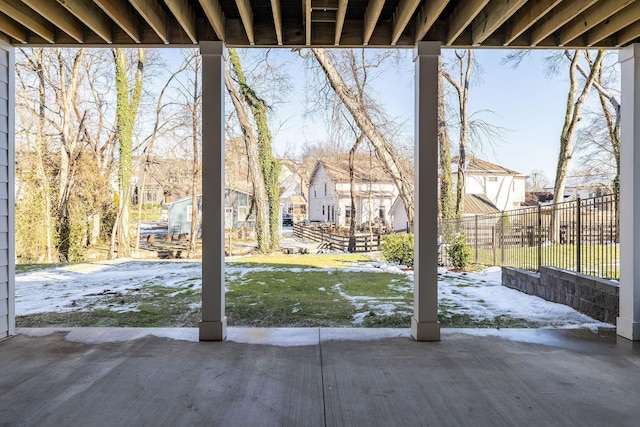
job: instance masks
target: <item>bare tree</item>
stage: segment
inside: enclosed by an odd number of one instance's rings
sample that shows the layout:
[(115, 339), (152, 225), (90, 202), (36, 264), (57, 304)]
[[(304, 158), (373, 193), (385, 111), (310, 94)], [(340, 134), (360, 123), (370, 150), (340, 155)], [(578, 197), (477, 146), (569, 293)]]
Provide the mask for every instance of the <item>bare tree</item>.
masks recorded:
[[(554, 189), (554, 203), (558, 203), (563, 201), (567, 173), (570, 161), (573, 155), (576, 131), (579, 121), (581, 120), (583, 108), (590, 90), (600, 70), (604, 51), (598, 51), (595, 60), (592, 60), (588, 52), (579, 50), (571, 51), (565, 50), (564, 55), (570, 62), (569, 72), (570, 84), (567, 99), (567, 103), (564, 122), (560, 138), (560, 147), (557, 165)], [(591, 64), (591, 70), (581, 89), (579, 87), (577, 72), (577, 67), (582, 55), (584, 55), (586, 60)], [(576, 97), (580, 90), (580, 94)]]
[(542, 170), (537, 169), (531, 171), (526, 180), (526, 187), (527, 191), (534, 192), (538, 192), (543, 191), (545, 187), (549, 184), (549, 180)]
[(257, 248), (259, 252), (270, 252), (272, 244), (270, 239), (269, 226), (268, 198), (264, 176), (261, 169), (259, 149), (255, 131), (249, 115), (246, 109), (231, 77), (229, 70), (225, 67), (225, 85), (230, 96), (244, 137), (247, 153), (249, 172), (253, 186), (253, 208), (255, 212), (256, 222), (256, 226)]
[[(186, 70), (189, 62), (185, 61), (178, 70), (174, 71), (169, 77), (163, 86), (157, 98), (154, 114), (154, 120), (150, 134), (143, 141), (144, 150), (143, 148), (142, 170), (140, 182), (138, 186), (138, 206), (136, 226), (135, 251), (139, 249), (143, 205), (144, 205), (147, 180), (153, 162), (154, 154), (154, 146), (157, 140), (166, 134), (175, 130), (177, 120), (176, 115), (175, 108), (170, 108), (177, 106), (172, 102), (164, 102), (164, 97), (167, 91), (171, 88), (171, 84), (174, 79)], [(165, 111), (172, 110), (168, 113)]]
[(455, 217), (455, 202), (452, 192), (452, 176), (451, 155), (450, 140), (448, 135), (445, 110), (444, 83), (443, 85), (444, 73), (442, 66), (442, 57), (438, 58), (438, 77), (439, 81), (438, 90), (438, 133), (439, 155), (440, 181), (440, 213), (443, 220)]
[[(593, 82), (593, 86), (597, 91), (602, 114), (597, 114), (586, 132), (583, 133), (585, 139), (590, 147), (597, 153), (604, 153), (606, 157), (613, 159), (615, 171), (615, 175), (613, 185), (614, 193), (618, 198), (619, 194), (620, 166), (620, 103), (616, 97), (615, 93), (610, 84), (604, 77), (604, 67), (600, 66)], [(590, 74), (590, 70), (586, 70), (581, 64), (577, 64), (577, 68), (584, 78), (588, 79)], [(602, 170), (602, 163), (594, 165), (593, 162), (588, 162), (593, 169), (598, 170)], [(600, 156), (595, 156), (592, 154), (588, 156), (590, 160), (598, 160)], [(590, 68), (592, 63), (588, 62)], [(604, 168), (608, 168), (608, 163)]]
[(414, 200), (413, 175), (397, 151), (390, 143), (387, 137), (382, 130), (382, 123), (374, 121), (374, 107), (367, 98), (365, 91), (368, 76), (366, 66), (358, 67), (356, 61), (354, 51), (348, 51), (349, 59), (348, 63), (353, 84), (347, 85), (330, 54), (322, 48), (311, 48), (313, 56), (321, 67), (328, 82), (342, 104), (346, 107), (357, 126), (373, 147), (377, 157), (394, 183), (404, 204), (410, 226), (413, 226), (414, 212)]
[(474, 65), (473, 50), (468, 49), (463, 51), (456, 50), (455, 54), (457, 61), (457, 68), (458, 74), (457, 79), (453, 77), (441, 67), (441, 71), (446, 79), (454, 88), (457, 94), (458, 107), (459, 129), (458, 148), (459, 146), (455, 205), (455, 216), (461, 216), (464, 212), (464, 199), (466, 167), (466, 157), (469, 134), (469, 113), (468, 108), (469, 88), (472, 72)]

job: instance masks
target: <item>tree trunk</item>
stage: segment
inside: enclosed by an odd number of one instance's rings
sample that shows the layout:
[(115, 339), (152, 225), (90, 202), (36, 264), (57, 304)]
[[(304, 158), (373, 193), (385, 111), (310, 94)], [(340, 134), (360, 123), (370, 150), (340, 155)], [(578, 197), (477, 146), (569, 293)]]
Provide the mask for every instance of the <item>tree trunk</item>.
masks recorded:
[(311, 48), (314, 56), (322, 68), (328, 81), (338, 97), (348, 110), (362, 133), (366, 136), (376, 151), (376, 155), (393, 181), (404, 204), (410, 226), (413, 227), (414, 213), (414, 194), (413, 183), (408, 171), (404, 171), (397, 155), (383, 134), (379, 131), (368, 112), (367, 108), (359, 97), (349, 88), (336, 68), (329, 54), (323, 48)]
[(195, 254), (199, 228), (200, 224), (198, 210), (198, 184), (200, 180), (199, 145), (199, 137), (198, 139), (200, 125), (199, 114), (200, 86), (199, 81), (201, 57), (195, 54), (195, 71), (191, 115), (193, 154), (191, 191), (192, 191), (192, 211), (190, 237), (188, 253), (189, 258), (193, 258)]
[[(132, 154), (134, 125), (142, 93), (142, 75), (144, 67), (145, 57), (144, 49), (139, 48), (137, 52), (137, 65), (134, 84), (131, 89), (127, 75), (127, 61), (124, 49), (116, 47), (114, 54), (116, 89), (117, 94), (116, 105), (116, 111), (119, 146), (119, 156), (118, 179), (119, 188), (118, 195), (118, 208), (117, 219), (113, 229), (111, 252), (111, 258), (129, 256), (130, 252), (129, 219), (128, 209), (131, 198)], [(132, 96), (129, 100), (129, 93), (132, 88)]]
[(446, 123), (443, 82), (442, 60), (440, 57), (438, 62), (439, 74), (438, 101), (438, 137), (440, 152), (440, 214), (443, 219), (449, 219), (455, 217), (455, 206), (452, 191), (452, 180), (450, 142), (447, 130)]
[(550, 235), (552, 242), (556, 243), (560, 241), (560, 229), (559, 212), (556, 205), (564, 200), (564, 193), (567, 173), (570, 161), (573, 155), (575, 134), (578, 123), (581, 118), (582, 109), (591, 88), (601, 66), (604, 53), (602, 50), (598, 51), (596, 58), (580, 94), (577, 99), (575, 97), (578, 89), (578, 85), (576, 72), (581, 52), (576, 50), (572, 55), (566, 50), (565, 55), (571, 60), (569, 72), (570, 84), (565, 115), (565, 119), (560, 138), (560, 146), (558, 158), (554, 188), (554, 201), (552, 209), (550, 229)]
[(35, 49), (35, 57), (32, 63), (35, 67), (35, 71), (38, 77), (38, 90), (39, 94), (38, 117), (37, 140), (35, 145), (37, 161), (37, 173), (41, 184), (44, 197), (44, 210), (45, 254), (47, 263), (54, 263), (53, 248), (52, 202), (51, 199), (51, 191), (48, 178), (44, 166), (44, 149), (46, 144), (45, 135), (46, 107), (45, 79), (43, 65), (42, 48)]
[(255, 209), (256, 225), (257, 248), (258, 252), (265, 253), (270, 252), (272, 245), (270, 240), (268, 206), (268, 197), (264, 177), (260, 165), (260, 153), (253, 126), (250, 121), (249, 116), (235, 87), (232, 80), (228, 69), (225, 69), (225, 84), (237, 114), (239, 123), (243, 133), (247, 150), (247, 154), (250, 178), (253, 184), (253, 205)]
[(261, 171), (264, 177), (265, 187), (267, 194), (270, 242), (269, 251), (273, 252), (280, 249), (279, 237), (280, 223), (280, 190), (279, 186), (280, 164), (272, 155), (271, 138), (268, 126), (267, 117), (267, 107), (262, 99), (258, 98), (255, 92), (248, 85), (235, 49), (229, 49), (229, 59), (233, 69), (238, 79), (242, 96), (251, 109), (257, 129), (258, 145)]
[(462, 52), (456, 51), (456, 56), (458, 60), (458, 66), (459, 76), (457, 80), (447, 73), (443, 72), (444, 76), (456, 90), (458, 98), (459, 116), (459, 148), (457, 178), (455, 204), (455, 216), (460, 218), (464, 213), (464, 198), (466, 182), (466, 155), (469, 132), (468, 96), (472, 70), (474, 65), (473, 52), (470, 48)]
[(355, 186), (354, 161), (356, 150), (365, 136), (361, 133), (349, 152), (349, 163), (350, 185), (350, 201), (351, 199), (350, 213), (349, 236), (348, 251), (352, 253), (356, 251), (356, 240), (355, 236), (356, 226), (356, 195), (355, 197), (356, 190)]

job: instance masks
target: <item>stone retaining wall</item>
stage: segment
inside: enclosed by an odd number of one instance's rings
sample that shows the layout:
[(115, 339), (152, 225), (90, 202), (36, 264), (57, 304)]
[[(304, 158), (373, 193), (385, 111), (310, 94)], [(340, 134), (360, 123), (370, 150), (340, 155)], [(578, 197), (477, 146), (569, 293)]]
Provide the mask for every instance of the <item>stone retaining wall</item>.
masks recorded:
[(538, 296), (546, 300), (567, 305), (595, 319), (608, 323), (614, 324), (619, 314), (619, 284), (614, 281), (598, 278), (553, 267), (542, 266), (539, 273), (532, 272), (511, 267), (502, 267), (502, 285), (519, 290), (528, 294)]

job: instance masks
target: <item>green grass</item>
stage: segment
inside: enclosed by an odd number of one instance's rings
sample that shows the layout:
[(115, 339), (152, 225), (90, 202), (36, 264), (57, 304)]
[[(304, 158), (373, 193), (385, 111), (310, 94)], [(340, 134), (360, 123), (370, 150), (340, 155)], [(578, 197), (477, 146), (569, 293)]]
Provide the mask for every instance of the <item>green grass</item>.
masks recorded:
[[(581, 245), (580, 264), (581, 272), (595, 276), (610, 279), (619, 279), (620, 257), (619, 246), (599, 245)], [(471, 261), (486, 265), (503, 265), (536, 270), (538, 265), (538, 247), (505, 247), (504, 251), (498, 246), (494, 252), (490, 249), (478, 249), (476, 259), (476, 252), (472, 245)], [(541, 256), (542, 265), (557, 267), (577, 272), (577, 245), (569, 244), (564, 245), (553, 244), (542, 247)]]
[[(310, 258), (310, 264), (269, 264), (270, 271), (264, 271), (265, 264), (241, 262), (228, 263), (229, 267), (246, 268), (254, 265), (257, 269), (236, 278), (232, 274), (228, 275), (226, 299), (226, 311), (230, 325), (275, 326), (351, 326), (353, 317), (357, 311), (368, 311), (366, 307), (357, 310), (351, 302), (342, 295), (346, 294), (351, 297), (366, 296), (376, 298), (397, 297), (401, 293), (393, 288), (397, 282), (405, 279), (401, 276), (385, 273), (342, 271), (338, 269), (322, 269), (317, 266), (339, 261), (344, 265), (340, 257), (327, 257), (326, 261), (319, 262), (319, 258)], [(350, 263), (356, 257), (345, 257)], [(289, 271), (292, 266), (298, 270)]]

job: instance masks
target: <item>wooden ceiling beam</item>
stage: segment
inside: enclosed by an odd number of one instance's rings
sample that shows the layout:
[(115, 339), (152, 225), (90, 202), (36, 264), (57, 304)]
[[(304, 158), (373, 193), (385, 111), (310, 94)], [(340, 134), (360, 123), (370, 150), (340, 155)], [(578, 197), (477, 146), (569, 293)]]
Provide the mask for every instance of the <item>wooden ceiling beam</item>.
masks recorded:
[(41, 37), (50, 43), (55, 43), (55, 33), (54, 29), (46, 19), (35, 13), (25, 5), (15, 0), (0, 0), (0, 11), (15, 21)]
[(28, 40), (27, 33), (27, 29), (19, 23), (4, 13), (0, 12), (0, 26), (5, 34), (21, 43), (25, 44)]
[(498, 0), (491, 3), (473, 20), (471, 25), (472, 31), (472, 44), (477, 47), (490, 36), (513, 15), (528, 1), (526, 0)]
[(395, 46), (400, 37), (404, 31), (415, 11), (420, 4), (420, 0), (408, 0), (403, 2), (400, 2), (394, 13), (393, 18), (391, 45)]
[(44, 18), (55, 25), (61, 30), (67, 34), (79, 43), (83, 43), (84, 37), (84, 29), (82, 23), (74, 16), (68, 13), (66, 9), (56, 2), (52, 2), (51, 0), (22, 0), (22, 2), (28, 6)]
[(434, 0), (425, 3), (418, 13), (416, 20), (416, 33), (415, 42), (421, 41), (436, 21), (449, 2), (449, 0)]
[(344, 25), (346, 15), (346, 11), (348, 4), (348, 0), (338, 0), (338, 8), (336, 16), (336, 24), (335, 30), (334, 45), (337, 46), (339, 45)]
[(110, 18), (136, 43), (142, 43), (141, 33), (140, 24), (137, 13), (128, 1), (122, 0), (93, 0), (98, 7)]
[(560, 30), (559, 45), (564, 46), (596, 26), (627, 6), (634, 2), (634, 0), (606, 0), (608, 1), (598, 3), (585, 11), (568, 23)]
[(200, 4), (202, 7), (208, 20), (217, 36), (220, 40), (224, 41), (226, 40), (225, 31), (225, 23), (226, 19), (218, 0), (199, 0)]
[(640, 21), (637, 21), (615, 34), (616, 39), (616, 47), (621, 47), (640, 37)]
[(280, 0), (271, 0), (271, 4), (274, 23), (275, 30), (276, 34), (276, 39), (279, 46), (283, 45), (282, 15), (281, 10)]
[(384, 0), (369, 0), (365, 13), (364, 17), (363, 38), (363, 45), (368, 45), (374, 30), (376, 26), (383, 7), (385, 2)]
[(523, 33), (550, 12), (555, 7), (563, 0), (529, 0), (525, 7), (521, 8), (505, 25), (504, 38), (504, 45), (506, 46), (510, 44), (515, 40)]
[(445, 41), (445, 45), (451, 45), (470, 24), (473, 20), (482, 10), (490, 0), (470, 0), (459, 4), (454, 10), (450, 16), (448, 22), (448, 29)]
[(196, 18), (195, 14), (187, 0), (163, 0), (191, 41), (195, 44), (198, 40)]
[(91, 0), (56, 0), (80, 21), (82, 22), (94, 32), (103, 40), (108, 43), (112, 43), (112, 33), (111, 22), (107, 15), (103, 13), (101, 9)]
[(605, 39), (631, 25), (635, 22), (640, 21), (640, 1), (636, 1), (594, 28), (587, 34), (587, 46), (590, 47), (595, 45)]
[(166, 13), (158, 3), (156, 0), (129, 0), (132, 5), (140, 15), (154, 31), (162, 41), (163, 43), (168, 44), (169, 42), (169, 34), (167, 22), (167, 17)]
[(447, 5), (448, 5), (450, 0), (433, 0), (435, 1), (426, 2), (419, 11), (416, 20), (416, 43), (423, 39), (423, 38), (431, 28)]
[(549, 19), (540, 22), (536, 25), (532, 29), (530, 46), (535, 46), (537, 45), (552, 34), (598, 1), (599, 0), (583, 0), (579, 2), (571, 1), (565, 1), (553, 10), (549, 15)]
[(250, 45), (255, 45), (255, 39), (253, 19), (253, 14), (249, 0), (236, 0), (236, 2), (247, 37)]
[(306, 46), (311, 46), (311, 37), (312, 35), (311, 30), (312, 20), (311, 16), (312, 10), (311, 0), (304, 0), (303, 7), (303, 16), (305, 23), (305, 42)]

